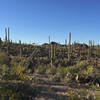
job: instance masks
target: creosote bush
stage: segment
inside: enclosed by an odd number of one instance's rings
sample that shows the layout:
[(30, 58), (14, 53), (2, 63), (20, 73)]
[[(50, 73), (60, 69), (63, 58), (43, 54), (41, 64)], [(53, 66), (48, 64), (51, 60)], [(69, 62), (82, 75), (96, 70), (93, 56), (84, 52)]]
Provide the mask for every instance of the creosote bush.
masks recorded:
[(0, 65), (6, 64), (7, 66), (9, 62), (9, 57), (7, 53), (3, 52), (0, 51)]
[(37, 73), (40, 74), (44, 74), (46, 71), (46, 66), (45, 65), (41, 65), (39, 66), (35, 69), (36, 74)]
[(24, 83), (3, 83), (5, 84), (0, 84), (0, 100), (30, 100), (34, 99), (35, 95), (36, 97), (39, 92), (38, 88), (34, 87), (32, 87), (28, 84)]

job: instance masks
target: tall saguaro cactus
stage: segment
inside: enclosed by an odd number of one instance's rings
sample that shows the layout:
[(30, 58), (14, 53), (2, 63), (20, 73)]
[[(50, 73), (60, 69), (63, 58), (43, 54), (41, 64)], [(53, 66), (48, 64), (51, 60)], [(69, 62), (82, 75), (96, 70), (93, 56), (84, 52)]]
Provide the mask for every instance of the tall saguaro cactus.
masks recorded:
[(20, 48), (20, 59), (22, 56), (22, 51), (21, 40), (19, 40)]
[(65, 39), (65, 49), (67, 46), (67, 39)]
[(5, 28), (5, 42), (7, 42), (7, 28)]
[(10, 28), (8, 26), (8, 44), (10, 41)]
[(69, 40), (68, 53), (68, 61), (70, 61), (71, 57), (71, 32), (69, 32)]
[(56, 46), (54, 44), (54, 59), (56, 56)]
[(50, 35), (49, 38), (49, 60), (51, 56), (51, 53), (50, 48), (51, 50), (50, 43)]
[(89, 40), (88, 49), (88, 58), (90, 58), (92, 53), (92, 42), (93, 41)]
[(49, 45), (50, 43), (50, 35), (49, 37)]
[(51, 63), (51, 68), (53, 64), (52, 65), (53, 61), (53, 45), (51, 43), (51, 55), (50, 59)]
[(50, 42), (50, 35), (49, 38), (49, 54), (50, 64), (52, 68), (53, 62), (53, 56), (56, 56), (54, 55), (56, 54), (53, 55), (53, 46)]
[(71, 51), (71, 32), (69, 32), (69, 48)]
[(50, 48), (51, 50), (50, 43), (50, 35), (49, 38), (49, 60), (51, 56), (51, 51)]
[(97, 48), (97, 55), (100, 55), (100, 45), (98, 43)]

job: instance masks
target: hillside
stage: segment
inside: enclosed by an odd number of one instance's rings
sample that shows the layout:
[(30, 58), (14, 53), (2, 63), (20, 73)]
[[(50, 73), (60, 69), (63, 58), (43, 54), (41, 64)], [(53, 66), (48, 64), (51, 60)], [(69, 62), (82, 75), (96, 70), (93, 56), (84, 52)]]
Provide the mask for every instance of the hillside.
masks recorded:
[[(2, 95), (1, 94), (0, 98), (9, 98), (5, 100), (9, 100), (11, 98), (18, 98), (15, 100), (52, 100), (82, 100), (80, 99), (87, 100), (99, 100), (100, 96), (99, 97), (100, 89), (100, 46), (98, 45), (94, 45), (92, 41), (89, 41), (89, 45), (85, 44), (77, 43), (75, 42), (71, 44), (71, 33), (69, 38), (69, 42), (67, 45), (66, 41), (64, 45), (54, 42), (45, 43), (41, 45), (27, 44), (21, 43), (21, 41), (18, 42), (20, 43), (14, 43), (8, 39), (9, 40), (3, 41), (1, 39), (0, 44), (0, 87), (1, 85), (0, 92)], [(31, 87), (28, 90), (27, 87)], [(8, 92), (3, 92), (3, 91), (7, 91)]]

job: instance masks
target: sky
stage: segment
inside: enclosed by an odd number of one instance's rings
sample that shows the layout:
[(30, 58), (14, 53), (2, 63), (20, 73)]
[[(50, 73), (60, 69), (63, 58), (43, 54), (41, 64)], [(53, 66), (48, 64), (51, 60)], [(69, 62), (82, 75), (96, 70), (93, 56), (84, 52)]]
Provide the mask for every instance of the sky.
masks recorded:
[(55, 41), (64, 44), (65, 40), (65, 37), (68, 41), (69, 32), (71, 32), (72, 38), (72, 42), (75, 41), (87, 43), (89, 39), (90, 40), (94, 40), (96, 43), (100, 43), (100, 38), (99, 40), (100, 34), (100, 0), (0, 0), (0, 38), (1, 36), (3, 40), (5, 35), (4, 32), (4, 31), (6, 27), (10, 27), (10, 39), (15, 42), (22, 40), (22, 42), (27, 43), (32, 43), (34, 42), (38, 44), (44, 43), (48, 42), (48, 38), (50, 34), (51, 40), (51, 41)]

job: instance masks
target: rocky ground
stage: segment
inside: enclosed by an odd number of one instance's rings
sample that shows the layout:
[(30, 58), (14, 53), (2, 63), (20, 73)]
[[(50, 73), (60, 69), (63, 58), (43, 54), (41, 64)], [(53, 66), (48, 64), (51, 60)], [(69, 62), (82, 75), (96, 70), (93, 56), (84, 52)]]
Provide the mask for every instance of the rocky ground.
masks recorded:
[[(77, 85), (79, 84), (73, 82), (73, 83), (56, 82), (51, 82), (53, 81), (49, 78), (51, 77), (47, 75), (38, 75), (37, 73), (36, 78), (37, 76), (36, 80), (37, 80), (35, 84), (33, 84), (39, 87), (41, 91), (35, 99), (36, 100), (76, 100), (78, 99), (73, 99), (69, 97), (68, 98), (69, 93), (74, 92), (80, 95), (80, 96), (82, 95), (81, 92), (84, 91), (84, 92), (88, 91), (90, 96), (91, 97), (87, 97), (87, 94), (85, 95), (86, 97), (84, 98), (89, 98), (85, 100), (97, 100), (94, 95), (95, 95), (96, 92), (100, 93), (99, 87), (98, 90), (89, 90), (90, 86), (87, 84), (81, 84)], [(80, 98), (79, 100), (81, 100)]]

